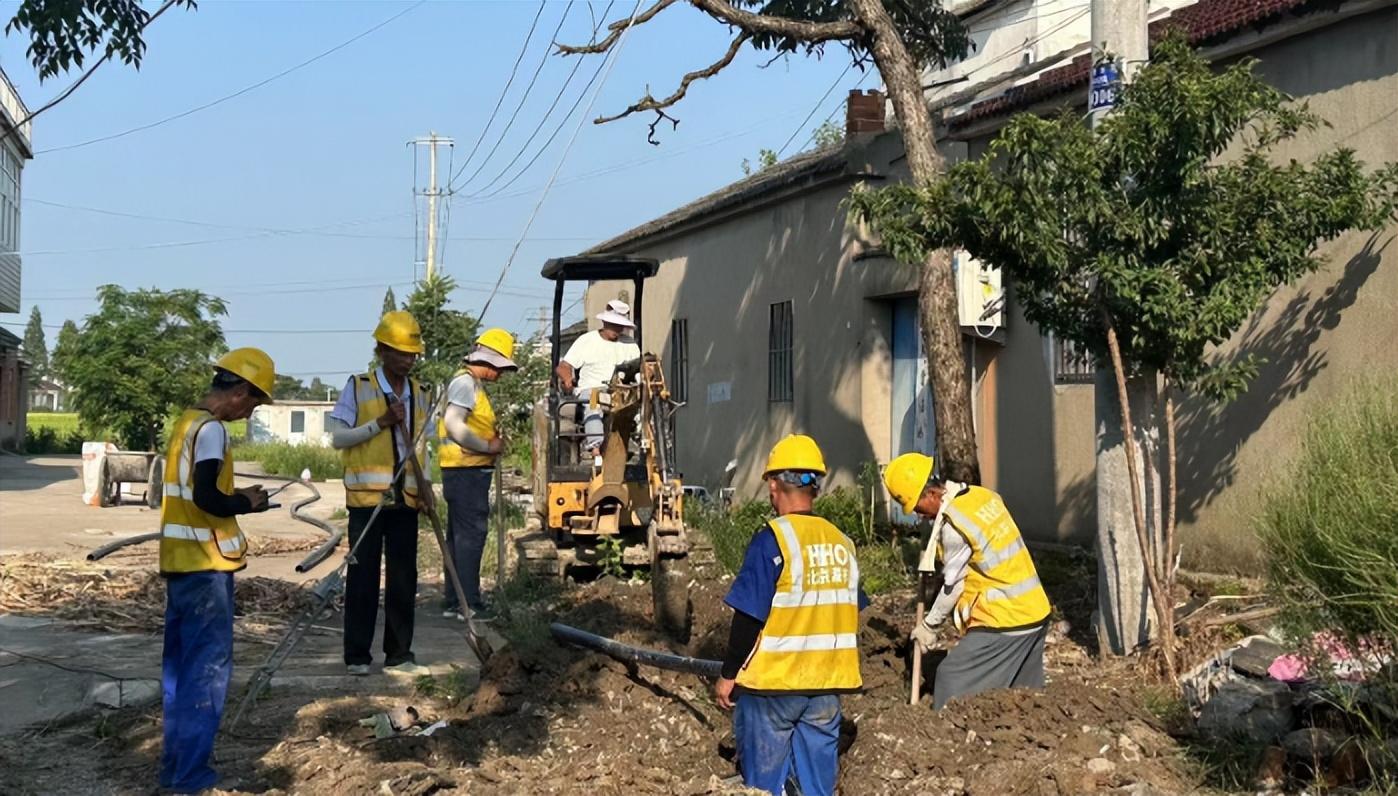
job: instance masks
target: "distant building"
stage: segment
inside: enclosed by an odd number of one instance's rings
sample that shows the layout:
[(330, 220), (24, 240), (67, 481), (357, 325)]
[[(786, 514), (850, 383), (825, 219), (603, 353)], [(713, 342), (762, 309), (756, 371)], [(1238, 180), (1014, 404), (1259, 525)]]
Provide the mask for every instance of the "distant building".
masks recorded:
[(58, 381), (47, 379), (41, 379), (38, 384), (29, 389), (28, 407), (29, 411), (62, 412), (68, 411), (69, 392), (67, 386)]
[[(17, 313), (20, 309), (21, 264), (19, 255), (21, 175), (24, 162), (33, 157), (30, 125), (22, 122), (30, 113), (6, 75), (0, 70), (0, 148), (0, 313)], [(16, 449), (22, 444), (25, 432), (28, 363), (20, 353), (20, 338), (0, 329), (0, 448)]]
[(325, 418), (335, 406), (334, 402), (286, 400), (257, 408), (248, 422), (248, 437), (253, 442), (284, 442), (324, 447), (329, 445), (330, 436), (325, 429)]

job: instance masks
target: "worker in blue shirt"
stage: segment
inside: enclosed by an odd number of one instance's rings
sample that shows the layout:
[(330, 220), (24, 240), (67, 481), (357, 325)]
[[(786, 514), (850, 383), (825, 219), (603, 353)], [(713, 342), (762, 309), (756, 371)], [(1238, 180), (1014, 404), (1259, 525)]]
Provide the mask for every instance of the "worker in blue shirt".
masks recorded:
[(858, 691), (862, 684), (857, 643), (859, 610), (868, 602), (859, 588), (859, 569), (854, 544), (837, 527), (811, 513), (826, 467), (820, 450), (812, 438), (796, 434), (782, 439), (772, 450), (764, 473), (772, 506), (778, 515), (755, 534), (745, 553), (744, 562), (724, 602), (735, 610), (721, 676), (715, 687), (716, 702), (725, 709), (734, 709), (734, 729), (740, 769), (745, 785), (780, 795), (792, 784), (796, 793), (812, 796), (834, 793), (838, 770), (837, 748), (841, 714), (839, 694)]

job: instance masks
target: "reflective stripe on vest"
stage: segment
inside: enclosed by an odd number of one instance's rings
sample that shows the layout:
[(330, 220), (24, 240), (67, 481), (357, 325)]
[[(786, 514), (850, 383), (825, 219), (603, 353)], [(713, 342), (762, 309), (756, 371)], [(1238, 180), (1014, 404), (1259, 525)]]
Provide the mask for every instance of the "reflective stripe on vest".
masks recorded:
[[(364, 442), (341, 451), (344, 468), (343, 482), (346, 492), (346, 506), (359, 508), (377, 506), (392, 489), (394, 469), (397, 453), (393, 430), (386, 429)], [(356, 427), (366, 424), (387, 412), (388, 404), (375, 372), (355, 375), (354, 386), (357, 405)], [(412, 422), (412, 439), (420, 441), (427, 411), (425, 395), (417, 381), (409, 378), (412, 406), (408, 408)], [(416, 507), (417, 482), (409, 464), (404, 470), (403, 489), (404, 501), (408, 507)], [(422, 447), (410, 448), (410, 454), (417, 457), (419, 464), (423, 463)]]
[[(206, 513), (195, 504), (193, 480), (197, 434), (209, 423), (219, 422), (205, 410), (188, 410), (176, 423), (167, 454), (161, 515), (160, 571), (170, 574), (209, 571), (234, 571), (244, 568), (247, 543), (234, 517), (215, 517)], [(234, 480), (230, 445), (225, 437), (225, 445), (216, 483), (217, 488), (226, 495), (233, 494)]]
[(854, 544), (837, 528), (821, 518), (807, 515), (790, 515), (773, 519), (769, 525), (776, 537), (783, 563), (767, 619), (753, 653), (738, 674), (737, 683), (747, 690), (757, 692), (800, 691), (810, 693), (850, 691), (861, 687), (857, 646), (859, 569)]
[(966, 618), (967, 627), (1012, 628), (1036, 624), (1046, 619), (1051, 609), (1029, 552), (1017, 527), (999, 495), (982, 487), (972, 486), (949, 500), (945, 510), (946, 519), (972, 547), (972, 555), (963, 591), (957, 606), (958, 615)]
[[(491, 454), (472, 451), (462, 447), (449, 438), (443, 417), (437, 424), (439, 465), (444, 468), (477, 467), (488, 467), (493, 465), (496, 457)], [(492, 440), (497, 436), (496, 415), (486, 392), (477, 381), (474, 396), (475, 402), (466, 419), (467, 430), (484, 440)], [(465, 369), (455, 372), (454, 379), (470, 372)]]

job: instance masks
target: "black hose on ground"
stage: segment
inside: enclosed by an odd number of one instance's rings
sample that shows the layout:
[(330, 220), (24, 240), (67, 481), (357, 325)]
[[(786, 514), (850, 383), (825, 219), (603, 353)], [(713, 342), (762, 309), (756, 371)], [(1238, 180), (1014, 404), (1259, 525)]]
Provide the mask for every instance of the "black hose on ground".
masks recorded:
[(97, 561), (124, 547), (137, 544), (158, 540), (161, 535), (158, 531), (124, 538), (99, 547), (90, 552), (85, 558), (89, 561)]
[(559, 623), (551, 623), (550, 633), (560, 642), (600, 652), (623, 662), (644, 665), (662, 669), (689, 673), (711, 679), (718, 679), (721, 673), (722, 661), (688, 657), (627, 645), (612, 639), (590, 633)]

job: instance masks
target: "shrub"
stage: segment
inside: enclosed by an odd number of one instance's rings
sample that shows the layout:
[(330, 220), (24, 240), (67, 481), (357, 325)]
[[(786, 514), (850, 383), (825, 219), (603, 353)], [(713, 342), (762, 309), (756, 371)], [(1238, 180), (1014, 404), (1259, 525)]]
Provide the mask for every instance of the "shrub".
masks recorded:
[(303, 470), (309, 469), (314, 480), (325, 480), (343, 477), (343, 469), (340, 454), (332, 448), (281, 442), (247, 443), (235, 445), (233, 451), (234, 461), (255, 461), (260, 463), (267, 474), (294, 478), (299, 477)]
[(740, 567), (748, 543), (752, 536), (771, 516), (771, 509), (767, 501), (750, 500), (736, 505), (728, 511), (715, 501), (685, 501), (685, 518), (688, 525), (698, 529), (708, 537), (713, 546), (716, 559), (729, 574), (736, 573)]
[(1348, 399), (1332, 402), (1313, 418), (1303, 436), (1299, 456), (1282, 478), (1265, 491), (1258, 526), (1268, 570), (1268, 586), (1283, 607), (1282, 624), (1299, 641), (1322, 629), (1337, 633), (1353, 641), (1366, 635), (1391, 645), (1398, 643), (1398, 380), (1363, 383)]
[(81, 453), (85, 435), (77, 427), (62, 432), (52, 426), (41, 426), (37, 427), (27, 426), (21, 452), (28, 454), (70, 454)]

